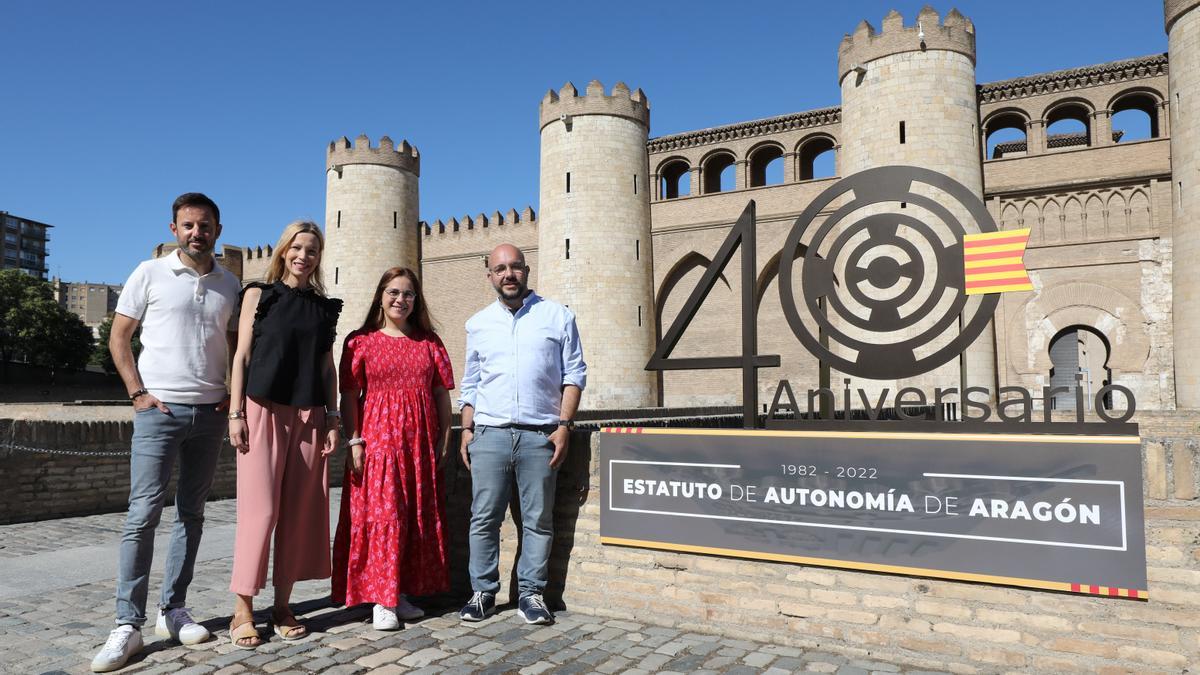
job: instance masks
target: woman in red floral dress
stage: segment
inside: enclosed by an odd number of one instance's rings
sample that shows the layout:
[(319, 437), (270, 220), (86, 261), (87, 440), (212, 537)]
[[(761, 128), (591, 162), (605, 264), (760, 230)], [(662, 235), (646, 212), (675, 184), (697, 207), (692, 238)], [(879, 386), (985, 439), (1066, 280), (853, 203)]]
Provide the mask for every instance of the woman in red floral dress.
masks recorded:
[(347, 606), (374, 602), (373, 620), (375, 629), (396, 630), (402, 621), (420, 618), (424, 612), (410, 603), (405, 595), (423, 596), (444, 592), (449, 588), (445, 525), (437, 472), (445, 458), (450, 419), (449, 390), (454, 387), (451, 363), (444, 346), (434, 331), (417, 276), (412, 270), (397, 267), (387, 270), (380, 280), (364, 326), (347, 337), (341, 359), (342, 414), (350, 446), (333, 554), (332, 599)]

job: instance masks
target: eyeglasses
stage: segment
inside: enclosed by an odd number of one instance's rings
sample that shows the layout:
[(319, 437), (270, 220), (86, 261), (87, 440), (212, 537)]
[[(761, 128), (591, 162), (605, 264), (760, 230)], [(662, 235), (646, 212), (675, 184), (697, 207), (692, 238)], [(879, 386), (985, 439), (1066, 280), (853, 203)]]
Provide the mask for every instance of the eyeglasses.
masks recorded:
[(397, 289), (389, 289), (384, 291), (384, 294), (393, 300), (401, 297), (408, 301), (414, 300), (417, 296), (415, 292), (411, 291), (401, 291)]
[(522, 274), (527, 273), (528, 267), (522, 263), (515, 263), (513, 264), (503, 264), (497, 265), (491, 268), (490, 271), (493, 275), (500, 276), (505, 274), (511, 270), (514, 273), (518, 273)]

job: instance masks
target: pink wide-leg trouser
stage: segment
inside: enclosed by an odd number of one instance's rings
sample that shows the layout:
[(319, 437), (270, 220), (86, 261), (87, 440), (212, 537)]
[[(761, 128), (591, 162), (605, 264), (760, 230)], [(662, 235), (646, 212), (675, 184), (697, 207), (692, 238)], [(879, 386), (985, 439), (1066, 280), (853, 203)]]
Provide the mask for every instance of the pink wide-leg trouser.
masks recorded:
[(237, 522), (231, 591), (241, 595), (255, 596), (266, 584), (271, 541), (274, 534), (274, 558), (272, 581), (275, 586), (292, 584), (299, 580), (330, 578), (329, 520), (327, 462), (321, 454), (325, 435), (325, 417), (323, 407), (299, 408), (247, 397), (246, 404), (249, 452), (237, 454)]

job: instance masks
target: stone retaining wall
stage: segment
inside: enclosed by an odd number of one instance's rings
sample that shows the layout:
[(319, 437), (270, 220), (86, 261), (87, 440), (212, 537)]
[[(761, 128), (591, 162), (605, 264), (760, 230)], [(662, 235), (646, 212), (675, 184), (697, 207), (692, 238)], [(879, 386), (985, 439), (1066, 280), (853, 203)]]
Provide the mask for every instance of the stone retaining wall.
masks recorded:
[[(1200, 411), (1139, 414), (1143, 440), (1150, 601), (1119, 600), (990, 585), (611, 546), (599, 545), (599, 434), (584, 429), (574, 432), (570, 457), (559, 473), (549, 601), (573, 610), (741, 638), (767, 639), (782, 644), (892, 660), (960, 673), (1034, 672), (1178, 673), (1200, 662), (1200, 504), (1197, 481), (1200, 469), (1197, 447)], [(128, 486), (128, 458), (43, 454), (0, 449), (0, 524), (124, 509)], [(63, 450), (126, 452), (130, 422), (36, 422), (0, 420), (0, 439)], [(444, 473), (454, 595), (469, 593), (466, 560), (471, 484), (466, 470), (456, 461)], [(517, 552), (516, 530), (510, 521), (502, 529), (502, 593), (512, 593), (512, 570)], [(225, 447), (212, 498), (234, 497), (233, 450)], [(676, 426), (739, 426), (736, 416), (654, 422)], [(331, 460), (331, 483), (341, 484), (343, 459), (340, 453)]]
[[(963, 673), (1028, 672), (1179, 673), (1200, 663), (1200, 502), (1197, 498), (1199, 412), (1141, 414), (1150, 601), (1119, 600), (1017, 588), (702, 555), (599, 545), (599, 434), (579, 430), (573, 438), (572, 455), (559, 476), (555, 526), (556, 533), (549, 600), (583, 612), (741, 638), (766, 639), (782, 644), (906, 662), (925, 668)], [(450, 484), (449, 506), (456, 563), (453, 580), (458, 591), (467, 592), (465, 538), (470, 481), (461, 470)], [(509, 579), (516, 552), (516, 534), (511, 522), (503, 530), (501, 579)]]
[[(94, 420), (86, 421), (30, 420), (0, 419), (0, 524), (119, 511), (127, 509), (129, 490), (129, 452), (133, 426), (132, 421)], [(226, 444), (222, 448), (210, 499), (233, 498), (236, 492), (235, 450)], [(330, 480), (332, 485), (341, 485), (344, 450), (339, 450), (331, 460)], [(173, 503), (178, 472), (176, 467), (167, 490), (167, 504)], [(11, 448), (9, 444), (38, 450)]]

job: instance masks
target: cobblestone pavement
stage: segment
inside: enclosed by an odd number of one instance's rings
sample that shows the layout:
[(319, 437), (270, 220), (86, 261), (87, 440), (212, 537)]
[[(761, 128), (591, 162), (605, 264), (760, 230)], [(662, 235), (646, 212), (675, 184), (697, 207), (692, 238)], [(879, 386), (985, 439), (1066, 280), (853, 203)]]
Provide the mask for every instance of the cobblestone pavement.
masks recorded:
[[(521, 623), (512, 606), (502, 606), (497, 615), (477, 624), (460, 624), (456, 605), (426, 605), (429, 616), (392, 633), (372, 630), (368, 607), (342, 608), (328, 604), (328, 581), (300, 582), (293, 593), (296, 611), (313, 633), (307, 638), (290, 644), (273, 637), (255, 651), (235, 649), (227, 637), (231, 596), (227, 590), (232, 548), (227, 542), (235, 502), (228, 500), (209, 503), (206, 528), (225, 534), (205, 539), (188, 602), (216, 637), (204, 644), (187, 647), (154, 636), (152, 624), (142, 631), (147, 646), (121, 673), (339, 673), (645, 673), (656, 672), (763, 673), (815, 672), (860, 675), (873, 672), (917, 672), (893, 663), (860, 660), (777, 645), (730, 639), (629, 621), (611, 620), (570, 612), (558, 612), (555, 625), (538, 627)], [(33, 567), (42, 578), (0, 595), (0, 673), (83, 673), (112, 626), (114, 557), (98, 562), (97, 545), (114, 552), (123, 513), (0, 526), (0, 580), (17, 578)], [(59, 573), (59, 562), (74, 555), (84, 558), (81, 570)], [(151, 606), (161, 587), (161, 572), (156, 570), (151, 581)], [(160, 543), (175, 513), (168, 508), (159, 527)], [(258, 607), (268, 608), (272, 597), (269, 588), (259, 597)], [(266, 612), (258, 612), (259, 626), (265, 626)], [(203, 550), (219, 545), (226, 551)]]

